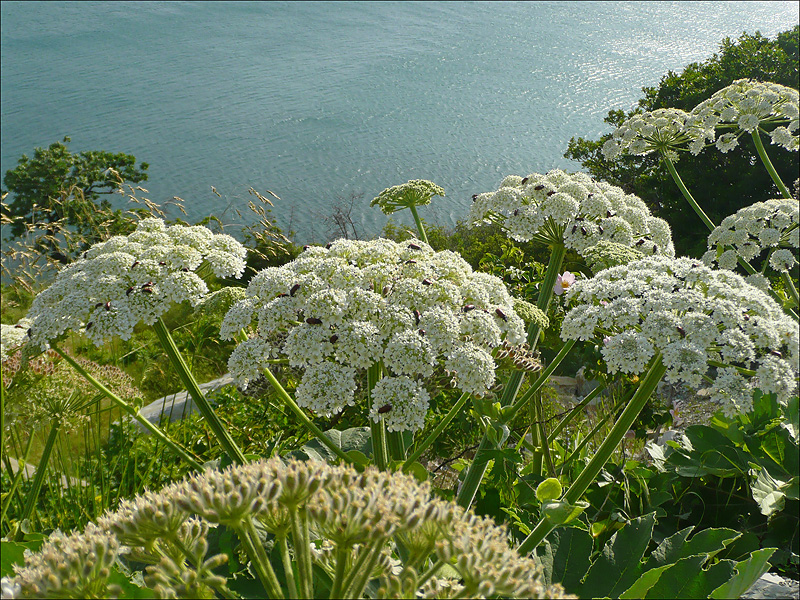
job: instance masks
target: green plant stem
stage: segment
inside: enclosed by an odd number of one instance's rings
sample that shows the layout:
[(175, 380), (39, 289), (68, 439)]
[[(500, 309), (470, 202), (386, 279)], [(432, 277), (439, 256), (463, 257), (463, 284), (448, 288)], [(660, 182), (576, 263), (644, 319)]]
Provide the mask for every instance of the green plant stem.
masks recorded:
[[(456, 499), (457, 504), (468, 510), (473, 501), (478, 488), (488, 466), (488, 458), (482, 455), (494, 448), (488, 437), (485, 433), (466, 475), (461, 489)], [(546, 314), (548, 310), (554, 291), (554, 286), (567, 252), (563, 242), (551, 244), (551, 253), (544, 279), (539, 289), (539, 295), (536, 306)], [(506, 385), (500, 402), (502, 406), (514, 405), (513, 415), (517, 413), (524, 403), (515, 401), (524, 377), (524, 371), (513, 371)], [(535, 322), (530, 324), (527, 334), (527, 341), (532, 352), (536, 348), (541, 332), (540, 326)]]
[(715, 226), (693, 197), (678, 174), (673, 163), (667, 156), (662, 154), (662, 158), (667, 167), (667, 168), (676, 184), (687, 201), (711, 232), (715, 227)]
[(593, 390), (570, 411), (556, 426), (551, 433), (552, 438), (556, 437), (563, 429), (582, 409), (602, 392), (606, 388), (605, 384), (601, 384)]
[(410, 204), (409, 208), (414, 219), (421, 239), (427, 244), (429, 243), (424, 227), (420, 218), (418, 215), (416, 207), (414, 204)]
[[(9, 508), (18, 486), (23, 476), (32, 447), (34, 439), (34, 435), (30, 435), (26, 447), (23, 460), (18, 462), (18, 468), (17, 472), (14, 476), (9, 490), (7, 496), (4, 500), (2, 507), (2, 513), (0, 516), (0, 523), (2, 523)], [(9, 477), (11, 477), (11, 466), (8, 461), (8, 457), (3, 457), (3, 462), (9, 471)]]
[[(588, 464), (578, 476), (564, 495), (563, 500), (571, 504), (578, 502), (589, 486), (594, 481), (640, 413), (661, 380), (666, 371), (660, 354), (656, 354), (647, 373), (642, 380), (633, 398), (620, 416), (609, 434)], [(518, 548), (518, 552), (523, 555), (529, 555), (555, 527), (546, 519), (542, 519)]]
[(389, 455), (393, 461), (404, 461), (406, 453), (405, 444), (403, 438), (403, 432), (399, 431), (387, 431), (386, 434), (387, 447)]
[(105, 386), (98, 381), (70, 356), (59, 349), (55, 343), (51, 341), (51, 348), (70, 364), (80, 375), (139, 423), (155, 437), (181, 456), (192, 468), (202, 472), (204, 468), (197, 459), (181, 446), (170, 438), (159, 428), (148, 420), (135, 408), (120, 398)]
[(345, 582), (343, 598), (362, 598), (364, 590), (369, 580), (375, 566), (380, 556), (381, 547), (386, 543), (386, 538), (380, 538), (364, 549), (364, 553), (360, 555), (348, 576), (349, 584)]
[(287, 536), (284, 531), (279, 537), (278, 542), (285, 575), (287, 584), (289, 598), (294, 599), (298, 598), (298, 592), (292, 563), (288, 548), (287, 540)]
[(461, 410), (469, 397), (468, 393), (464, 392), (447, 414), (426, 439), (422, 442), (405, 462), (403, 466), (403, 471), (407, 471), (411, 464), (417, 461), (420, 457), (433, 443)]
[(533, 450), (532, 463), (531, 468), (533, 474), (538, 475), (542, 474), (542, 462), (543, 458), (541, 430), (539, 426), (540, 416), (539, 406), (540, 402), (540, 394), (536, 394), (528, 404), (529, 410), (529, 416), (531, 424), (530, 432), (531, 436), (531, 443)]
[(168, 329), (160, 317), (152, 325), (160, 342), (182, 382), (204, 419), (211, 429), (221, 446), (234, 463), (242, 464), (246, 462), (244, 455), (209, 403), (182, 357)]
[(790, 295), (794, 302), (795, 306), (800, 306), (800, 297), (798, 297), (798, 291), (793, 282), (791, 278), (787, 272), (782, 272), (781, 276), (784, 283), (784, 287), (788, 290)]
[(313, 598), (312, 563), (310, 552), (310, 544), (308, 527), (308, 519), (306, 511), (304, 507), (292, 506), (289, 510), (292, 533), (293, 545), (295, 553), (295, 558), (298, 564), (299, 590), (300, 597), (305, 598)]
[(281, 599), (284, 598), (279, 582), (266, 553), (255, 529), (252, 519), (248, 518), (238, 527), (234, 528), (252, 564), (255, 569), (264, 588), (267, 592), (269, 598)]
[(773, 165), (764, 147), (760, 137), (759, 129), (757, 127), (751, 134), (755, 144), (758, 153), (761, 160), (773, 181), (776, 185), (785, 199), (792, 199), (792, 195), (781, 179)]
[(289, 409), (300, 419), (302, 423), (314, 436), (337, 456), (348, 464), (352, 464), (352, 460), (337, 446), (336, 446), (320, 428), (316, 426), (295, 402), (268, 368), (264, 368), (263, 372), (278, 395)]
[(578, 340), (569, 340), (563, 345), (557, 354), (550, 363), (539, 375), (526, 392), (516, 400), (511, 418), (513, 418), (517, 413), (525, 404), (529, 400), (541, 389), (555, 370), (566, 357)]
[(339, 544), (337, 544), (336, 553), (336, 564), (334, 578), (329, 598), (343, 598), (342, 590), (346, 572), (347, 562), (347, 556), (350, 550), (350, 547), (343, 547)]
[[(388, 458), (386, 434), (384, 419), (380, 415), (377, 421), (370, 419), (370, 426), (373, 451), (373, 456), (376, 466), (381, 470), (386, 470), (388, 466)], [(367, 385), (368, 399), (371, 405), (373, 401), (372, 393), (375, 386), (381, 377), (381, 367), (380, 363), (375, 363), (368, 368), (367, 373)]]
[[(55, 421), (51, 426), (41, 457), (37, 466), (32, 488), (27, 495), (27, 500), (20, 519), (20, 524), (30, 518), (42, 487), (47, 470), (48, 464), (53, 448), (55, 441), (61, 426), (61, 421)], [(17, 531), (15, 537), (16, 542), (22, 541), (24, 534), (21, 527)]]
[(440, 559), (436, 562), (426, 571), (417, 579), (417, 586), (418, 588), (422, 586), (446, 564), (445, 561)]

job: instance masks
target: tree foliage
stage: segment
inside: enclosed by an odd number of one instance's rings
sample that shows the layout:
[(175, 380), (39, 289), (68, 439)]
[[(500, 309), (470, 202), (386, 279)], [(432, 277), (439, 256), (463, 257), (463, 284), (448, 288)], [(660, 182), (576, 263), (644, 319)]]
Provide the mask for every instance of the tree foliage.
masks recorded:
[[(706, 61), (689, 64), (680, 74), (670, 71), (661, 78), (658, 87), (642, 87), (643, 95), (634, 111), (610, 110), (604, 121), (615, 128), (633, 114), (669, 107), (690, 111), (698, 104), (737, 79), (748, 78), (798, 88), (798, 39), (800, 27), (796, 26), (771, 40), (757, 32), (752, 35), (745, 33), (735, 41), (725, 37), (718, 52)], [(572, 137), (564, 157), (578, 161), (594, 177), (605, 180), (641, 197), (657, 215), (667, 220), (672, 226), (677, 254), (701, 255), (705, 250), (706, 228), (685, 201), (666, 169), (660, 168), (658, 155), (637, 156), (625, 154), (613, 160), (606, 160), (601, 151), (604, 142), (611, 137), (610, 132), (597, 140)], [(743, 135), (737, 149), (725, 155), (710, 147), (696, 157), (687, 158), (678, 163), (677, 168), (686, 185), (715, 224), (741, 208), (779, 195), (776, 187), (761, 164), (752, 140)], [(789, 183), (798, 178), (798, 154), (767, 146), (774, 165), (784, 182)]]
[(67, 147), (70, 138), (66, 137), (60, 142), (55, 142), (47, 148), (36, 148), (31, 159), (25, 154), (19, 159), (17, 167), (6, 172), (3, 182), (12, 197), (11, 201), (3, 206), (4, 221), (11, 220), (11, 234), (17, 238), (25, 232), (27, 223), (53, 223), (61, 221), (94, 241), (92, 213), (96, 210), (111, 210), (111, 204), (106, 198), (99, 202), (100, 196), (115, 193), (124, 182), (136, 184), (147, 180), (148, 164), (143, 162), (137, 168), (135, 157), (128, 154), (103, 151), (87, 151), (73, 154)]

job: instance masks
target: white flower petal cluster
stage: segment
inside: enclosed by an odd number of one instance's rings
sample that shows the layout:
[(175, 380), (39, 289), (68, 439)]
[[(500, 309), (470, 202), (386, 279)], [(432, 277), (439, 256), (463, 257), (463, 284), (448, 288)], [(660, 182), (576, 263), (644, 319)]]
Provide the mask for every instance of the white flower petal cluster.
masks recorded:
[(647, 255), (657, 254), (674, 256), (674, 248), (669, 225), (662, 219), (652, 216), (646, 204), (639, 198), (605, 182), (597, 182), (585, 173), (568, 174), (560, 170), (554, 170), (543, 175), (534, 173), (525, 178), (506, 177), (501, 187), (496, 191), (475, 196), (468, 218), (470, 226), (494, 222), (499, 223), (511, 238), (522, 242), (536, 240), (545, 243), (562, 240), (566, 247), (581, 253), (603, 241), (613, 242), (640, 250)]
[(0, 362), (6, 361), (11, 355), (12, 351), (22, 346), (28, 339), (28, 332), (32, 321), (28, 318), (24, 318), (13, 325), (4, 324), (0, 325)]
[(794, 89), (774, 83), (741, 79), (718, 91), (691, 111), (695, 127), (686, 131), (693, 139), (693, 143), (701, 148), (705, 140), (714, 141), (716, 130), (723, 128), (735, 130), (721, 135), (716, 141), (717, 148), (724, 153), (736, 147), (738, 136), (744, 133), (752, 133), (762, 126), (783, 123), (772, 131), (771, 136), (772, 143), (791, 151), (798, 151), (798, 91)]
[(678, 158), (677, 151), (693, 139), (688, 135), (687, 130), (695, 126), (696, 118), (682, 110), (673, 108), (664, 108), (632, 116), (613, 132), (612, 137), (602, 146), (602, 151), (606, 159), (613, 160), (624, 151), (636, 155), (644, 155), (657, 151), (667, 155), (674, 163)]
[(751, 262), (765, 251), (774, 250), (770, 257), (770, 266), (777, 271), (787, 271), (794, 266), (800, 242), (798, 235), (800, 222), (800, 209), (795, 199), (771, 199), (764, 202), (758, 202), (742, 209), (724, 219), (711, 233), (708, 238), (708, 252), (702, 257), (705, 264), (731, 270), (737, 265), (737, 256)]
[(139, 222), (135, 231), (127, 236), (116, 236), (91, 247), (82, 258), (64, 268), (50, 287), (37, 295), (28, 314), (31, 321), (31, 340), (36, 346), (46, 349), (49, 342), (68, 330), (81, 331), (98, 346), (115, 336), (129, 339), (137, 323), (152, 324), (175, 303), (187, 301), (196, 306), (208, 291), (206, 284), (195, 272), (201, 265), (208, 264), (215, 275), (222, 277), (241, 276), (245, 267), (246, 249), (232, 237), (222, 234), (214, 234), (205, 227), (175, 225), (167, 227), (162, 219), (148, 218)]
[[(562, 339), (595, 339), (602, 344), (602, 353), (610, 372), (641, 374), (658, 352), (667, 368), (665, 379), (669, 382), (683, 382), (696, 389), (717, 377), (711, 388), (712, 396), (729, 414), (746, 411), (751, 406), (753, 388), (776, 393), (780, 402), (786, 402), (798, 387), (798, 327), (767, 294), (745, 282), (744, 278), (730, 271), (711, 269), (692, 259), (654, 256), (600, 271), (594, 278), (578, 281), (567, 291), (567, 300), (575, 306), (565, 316), (561, 332)], [(721, 366), (713, 373), (708, 362)], [(742, 372), (755, 372), (755, 377), (747, 377)]]
[[(514, 302), (499, 278), (475, 272), (456, 252), (434, 252), (428, 245), (418, 241), (399, 243), (384, 239), (369, 241), (339, 240), (325, 248), (309, 247), (295, 260), (283, 266), (265, 269), (251, 279), (245, 298), (232, 306), (221, 325), (221, 337), (230, 339), (253, 323), (257, 333), (235, 350), (228, 365), (238, 384), (246, 386), (273, 356), (288, 358), (290, 364), (305, 370), (297, 392), (297, 403), (323, 415), (337, 412), (353, 402), (356, 388), (368, 368), (381, 363), (385, 369), (382, 397), (397, 397), (373, 407), (373, 414), (386, 414), (387, 424), (396, 429), (421, 429), (427, 407), (426, 378), (447, 368), (456, 387), (480, 397), (493, 385), (495, 364), (490, 352), (505, 341), (512, 346), (525, 342), (525, 325), (514, 309)], [(398, 408), (386, 413), (375, 412), (387, 403)], [(282, 346), (276, 349), (272, 342), (282, 336)], [(419, 387), (412, 395), (408, 381)], [(401, 405), (417, 408), (400, 410)]]

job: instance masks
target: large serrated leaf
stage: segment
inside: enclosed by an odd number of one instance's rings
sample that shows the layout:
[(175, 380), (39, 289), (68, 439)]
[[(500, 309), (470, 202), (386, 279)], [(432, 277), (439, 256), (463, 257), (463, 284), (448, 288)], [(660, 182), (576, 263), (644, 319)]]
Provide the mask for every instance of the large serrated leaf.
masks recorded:
[(684, 558), (696, 555), (706, 555), (708, 559), (714, 556), (743, 534), (739, 532), (731, 529), (723, 528), (709, 528), (701, 531), (697, 533), (682, 547), (679, 558)]
[(692, 599), (707, 598), (712, 591), (724, 583), (733, 571), (731, 566), (726, 578), (724, 570), (717, 569), (713, 574), (703, 570), (702, 566), (707, 559), (707, 555), (698, 555), (683, 558), (667, 569), (662, 572), (657, 582), (649, 590), (643, 598), (666, 599), (664, 598), (677, 599), (687, 598)]
[[(346, 453), (355, 450), (369, 457), (372, 455), (371, 433), (369, 427), (356, 427), (342, 431), (331, 429), (324, 432), (334, 445), (340, 448)], [(324, 444), (315, 438), (302, 447), (288, 454), (288, 457), (304, 460), (311, 459), (332, 462), (336, 462), (340, 459)]]
[(761, 513), (768, 517), (774, 513), (782, 510), (785, 505), (785, 494), (782, 489), (786, 484), (785, 482), (775, 479), (768, 473), (766, 469), (762, 468), (758, 470), (757, 476), (751, 485), (751, 492), (754, 500), (758, 503)]
[(733, 598), (738, 598), (752, 586), (771, 566), (767, 561), (777, 549), (774, 548), (765, 548), (753, 552), (748, 559), (735, 563), (736, 574), (719, 587), (713, 590), (708, 597), (718, 599)]
[(600, 555), (591, 566), (582, 585), (575, 593), (580, 597), (617, 597), (629, 588), (641, 575), (640, 561), (650, 541), (655, 521), (655, 514), (651, 513), (631, 521), (622, 529), (614, 534), (604, 547)]
[(643, 573), (634, 583), (634, 584), (619, 596), (620, 600), (637, 599), (644, 598), (647, 593), (657, 582), (663, 572), (671, 567), (671, 563), (651, 569)]
[(644, 570), (652, 569), (666, 565), (670, 565), (676, 562), (683, 557), (682, 553), (686, 540), (693, 530), (694, 526), (690, 526), (679, 531), (662, 541), (649, 557), (644, 567)]
[(574, 527), (556, 528), (536, 550), (538, 562), (542, 564), (544, 572), (543, 574), (548, 583), (560, 583), (568, 593), (573, 593), (580, 585), (580, 581), (586, 574), (590, 566), (590, 558), (593, 548), (593, 540), (590, 534), (580, 529)]

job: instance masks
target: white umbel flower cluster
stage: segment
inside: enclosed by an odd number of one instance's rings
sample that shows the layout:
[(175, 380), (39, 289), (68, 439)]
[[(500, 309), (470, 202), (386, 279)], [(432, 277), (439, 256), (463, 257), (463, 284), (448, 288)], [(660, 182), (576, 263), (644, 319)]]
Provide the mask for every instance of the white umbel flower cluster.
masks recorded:
[(0, 362), (6, 361), (11, 355), (14, 350), (22, 346), (28, 339), (27, 333), (30, 327), (31, 323), (30, 319), (24, 318), (13, 325), (4, 324), (0, 325)]
[[(337, 240), (327, 248), (309, 247), (292, 263), (261, 271), (250, 282), (246, 298), (231, 307), (221, 326), (221, 336), (229, 340), (256, 321), (256, 334), (236, 347), (228, 365), (238, 384), (246, 387), (272, 356), (288, 358), (290, 364), (305, 371), (297, 391), (297, 403), (319, 413), (331, 415), (354, 403), (355, 391), (367, 368), (381, 363), (386, 371), (370, 414), (376, 420), (383, 416), (391, 430), (416, 430), (422, 427), (428, 403), (427, 378), (446, 369), (452, 376), (452, 386), (481, 397), (494, 383), (494, 361), (489, 353), (505, 340), (513, 346), (525, 342), (525, 324), (514, 310), (513, 300), (499, 278), (476, 272), (457, 254), (449, 251), (436, 252), (420, 241), (400, 243), (379, 239), (371, 241)], [(471, 365), (461, 357), (466, 351), (473, 360)]]
[(127, 236), (116, 236), (89, 249), (82, 258), (63, 269), (50, 287), (37, 295), (27, 316), (32, 320), (30, 334), (32, 343), (45, 350), (49, 342), (68, 330), (81, 331), (98, 346), (115, 336), (129, 339), (137, 323), (152, 324), (174, 304), (186, 301), (196, 305), (208, 291), (206, 284), (195, 271), (206, 264), (215, 275), (222, 277), (241, 276), (245, 267), (246, 249), (231, 236), (213, 233), (205, 227), (176, 225), (167, 227), (162, 219), (148, 218), (139, 222), (135, 231)]
[[(614, 131), (611, 138), (604, 143), (602, 151), (606, 159), (613, 160), (624, 151), (636, 155), (644, 155), (657, 151), (667, 156), (675, 163), (678, 159), (678, 151), (694, 139), (686, 132), (698, 125), (698, 118), (680, 109), (666, 108), (635, 115), (628, 119)], [(702, 149), (704, 138), (698, 135), (699, 145), (695, 142), (690, 148), (695, 155)]]
[(715, 139), (717, 148), (724, 153), (733, 149), (737, 144), (738, 137), (744, 133), (751, 133), (766, 125), (781, 124), (770, 132), (772, 143), (791, 151), (798, 151), (798, 91), (794, 89), (774, 83), (740, 79), (713, 94), (711, 98), (702, 102), (692, 110), (691, 115), (696, 119), (693, 123), (698, 126), (687, 132), (698, 143), (702, 144), (704, 140), (714, 141), (717, 129), (732, 129)]
[(727, 217), (711, 233), (708, 238), (708, 251), (703, 257), (703, 262), (710, 266), (718, 264), (720, 268), (732, 270), (736, 265), (738, 256), (749, 262), (759, 256), (765, 251), (775, 250), (770, 255), (770, 266), (777, 271), (787, 271), (793, 267), (796, 262), (796, 255), (800, 246), (800, 212), (797, 201), (793, 199), (771, 199), (764, 202), (758, 202), (742, 209)]
[(467, 222), (472, 226), (493, 222), (500, 223), (511, 238), (522, 242), (535, 240), (545, 244), (560, 240), (568, 247), (580, 253), (604, 240), (636, 248), (647, 254), (675, 255), (669, 225), (662, 219), (654, 217), (641, 199), (605, 182), (597, 182), (584, 173), (569, 174), (560, 170), (553, 170), (544, 175), (534, 173), (525, 178), (507, 176), (497, 191), (476, 195)]
[[(747, 284), (743, 278), (730, 271), (711, 269), (689, 258), (649, 257), (602, 271), (593, 278), (576, 282), (567, 293), (568, 300), (576, 305), (565, 317), (561, 332), (562, 339), (602, 340), (602, 353), (610, 372), (641, 374), (658, 351), (667, 369), (665, 379), (669, 382), (681, 381), (696, 389), (711, 381), (711, 396), (730, 414), (747, 411), (751, 407), (753, 388), (757, 387), (766, 393), (776, 393), (780, 402), (786, 402), (797, 386), (798, 368), (798, 327), (767, 294)], [(717, 367), (716, 376), (708, 367), (710, 361)]]

